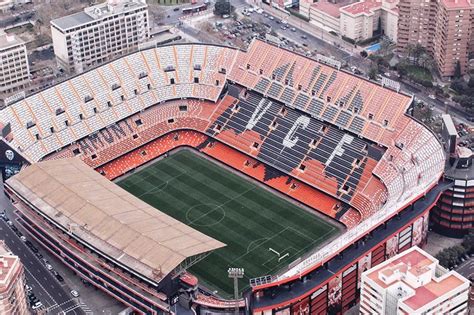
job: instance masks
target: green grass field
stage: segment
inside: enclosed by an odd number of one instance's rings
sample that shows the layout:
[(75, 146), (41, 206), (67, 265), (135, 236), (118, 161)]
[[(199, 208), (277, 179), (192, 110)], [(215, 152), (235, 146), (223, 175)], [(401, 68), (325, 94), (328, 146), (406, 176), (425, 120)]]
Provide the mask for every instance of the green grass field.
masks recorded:
[[(245, 267), (245, 275), (240, 284), (240, 290), (249, 286), (249, 279), (274, 273), (338, 232), (336, 226), (320, 218), (259, 186), (252, 182), (188, 150), (182, 150), (131, 175), (118, 182), (121, 187), (158, 209), (194, 228), (228, 245), (213, 252), (203, 260), (190, 268), (190, 272), (196, 275), (202, 283), (222, 296), (229, 297), (233, 290), (232, 281), (228, 278), (227, 271), (229, 267)], [(278, 261), (279, 256), (268, 248), (274, 249), (282, 256), (288, 253), (287, 257)]]

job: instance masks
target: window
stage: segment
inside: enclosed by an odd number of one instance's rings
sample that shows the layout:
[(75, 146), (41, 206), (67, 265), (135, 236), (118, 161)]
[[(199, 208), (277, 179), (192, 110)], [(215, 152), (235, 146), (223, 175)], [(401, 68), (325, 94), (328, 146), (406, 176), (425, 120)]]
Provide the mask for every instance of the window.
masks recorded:
[(199, 83), (199, 78), (198, 77), (194, 77), (194, 83)]
[(179, 111), (184, 112), (188, 111), (187, 110), (187, 105), (179, 105)]
[(368, 119), (371, 120), (373, 120), (373, 114), (371, 113), (368, 114)]
[(170, 78), (170, 84), (173, 84), (171, 85), (175, 84), (175, 79), (174, 78)]
[(299, 166), (299, 170), (303, 172), (305, 171), (306, 167), (306, 165), (302, 164)]
[(174, 118), (171, 118), (170, 120), (169, 118), (167, 122), (170, 124), (174, 123), (175, 122)]
[(259, 143), (255, 142), (252, 144), (252, 146), (253, 148), (258, 149), (259, 147)]

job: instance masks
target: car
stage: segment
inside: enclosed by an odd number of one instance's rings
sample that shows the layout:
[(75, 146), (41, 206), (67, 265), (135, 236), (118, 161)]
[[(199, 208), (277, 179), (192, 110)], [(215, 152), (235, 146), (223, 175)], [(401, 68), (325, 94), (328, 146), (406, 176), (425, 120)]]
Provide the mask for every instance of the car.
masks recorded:
[(16, 231), (15, 232), (18, 237), (20, 237), (24, 235), (18, 230)]
[(39, 301), (33, 305), (32, 308), (34, 310), (35, 310), (43, 306), (43, 304)]
[(435, 95), (433, 94), (431, 94), (427, 96), (431, 99), (436, 99)]
[(7, 223), (9, 226), (13, 226), (13, 222), (10, 220), (8, 220)]
[(73, 297), (77, 297), (76, 298), (80, 296), (79, 292), (75, 290), (71, 290), (70, 292)]
[(273, 16), (269, 16), (270, 21), (271, 20), (274, 20), (274, 17)]
[(35, 247), (33, 246), (32, 245), (31, 249), (33, 252), (34, 253), (38, 253), (39, 250)]
[(60, 275), (58, 274), (55, 276), (56, 278), (59, 282), (63, 282), (64, 280), (64, 278)]
[(36, 256), (38, 259), (42, 259), (43, 257), (43, 255), (42, 254), (38, 252), (37, 254), (36, 252)]
[(34, 245), (29, 241), (25, 241), (25, 245), (30, 248)]
[(296, 28), (292, 27), (291, 30), (292, 32), (296, 32)]
[(11, 229), (16, 232), (17, 230), (18, 232), (18, 228), (14, 226), (12, 226)]
[(49, 269), (49, 271), (53, 270), (53, 269), (52, 265), (48, 263), (48, 264), (45, 265), (48, 271)]
[(26, 284), (25, 286), (25, 290), (27, 293), (31, 291), (32, 291), (32, 290), (31, 286), (30, 286)]
[(25, 236), (21, 236), (20, 239), (24, 242), (28, 241), (27, 240)]
[(176, 7), (172, 10), (174, 11), (176, 11), (174, 12), (181, 10), (177, 7)]
[(302, 35), (301, 38), (305, 40), (306, 38), (307, 40), (307, 36), (306, 35)]

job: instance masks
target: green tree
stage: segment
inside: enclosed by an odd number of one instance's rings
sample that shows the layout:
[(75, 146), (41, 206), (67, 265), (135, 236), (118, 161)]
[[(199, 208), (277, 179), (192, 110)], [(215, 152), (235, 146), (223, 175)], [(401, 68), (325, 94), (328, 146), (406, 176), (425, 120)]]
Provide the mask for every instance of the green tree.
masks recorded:
[(369, 70), (368, 75), (371, 80), (376, 80), (378, 72), (379, 72), (378, 69), (378, 65), (374, 63), (373, 62)]
[(470, 254), (474, 252), (474, 229), (470, 229), (469, 233), (464, 236), (463, 240), (462, 245), (466, 250), (466, 252)]
[(215, 4), (214, 14), (222, 16), (227, 14), (230, 15), (232, 11), (232, 5), (231, 5), (229, 0), (217, 0)]
[(456, 63), (454, 73), (454, 78), (461, 78), (461, 65), (459, 61), (459, 59)]

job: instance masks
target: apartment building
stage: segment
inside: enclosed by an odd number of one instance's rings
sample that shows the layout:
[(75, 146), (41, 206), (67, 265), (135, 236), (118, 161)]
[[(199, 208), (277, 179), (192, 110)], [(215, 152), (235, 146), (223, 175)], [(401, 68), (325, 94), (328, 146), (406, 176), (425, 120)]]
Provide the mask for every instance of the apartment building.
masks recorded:
[(26, 47), (24, 42), (14, 35), (0, 34), (0, 94), (2, 97), (20, 90), (24, 88), (28, 85), (30, 80), (29, 71), (29, 67)]
[(29, 314), (25, 290), (25, 281), (24, 268), (18, 257), (13, 255), (3, 241), (0, 241), (0, 314), (9, 315), (18, 315)]
[(310, 19), (310, 23), (314, 25), (327, 31), (331, 31), (340, 34), (340, 14), (341, 16), (340, 8), (348, 5), (354, 2), (353, 0), (331, 1), (325, 0), (321, 0), (313, 3), (313, 1), (311, 0), (302, 1), (300, 3), (300, 13), (304, 15)]
[(398, 0), (384, 0), (380, 1), (374, 0), (367, 0), (348, 5), (340, 8), (340, 34), (355, 41), (365, 40), (374, 36), (374, 32), (381, 31), (393, 42), (397, 42), (398, 14), (398, 7), (397, 9)]
[(145, 0), (108, 0), (108, 1), (85, 9), (81, 12), (56, 19), (51, 21), (51, 25), (53, 44), (58, 66), (70, 73), (72, 72), (79, 73), (90, 67), (100, 64), (117, 56), (136, 50), (139, 44), (144, 43), (150, 37), (150, 30), (148, 12), (148, 7)]
[(355, 41), (362, 41), (370, 38), (374, 36), (376, 31), (381, 31), (393, 41), (396, 42), (397, 38), (398, 18), (398, 0), (365, 0), (357, 2), (353, 0), (332, 1), (326, 0), (322, 0), (314, 2), (310, 0), (300, 1), (300, 13), (309, 18), (311, 23), (327, 31), (331, 31), (342, 35)]
[(468, 68), (468, 60), (469, 52), (474, 50), (474, 45), (472, 41), (474, 29), (474, 3), (469, 0), (438, 0), (434, 1), (416, 0), (400, 0), (399, 7), (398, 41), (397, 45), (401, 52), (406, 52), (406, 49), (409, 44), (414, 45), (419, 44), (426, 48), (428, 52), (432, 55), (435, 61), (441, 77), (448, 78), (453, 76), (457, 62), (460, 63), (462, 73), (466, 72)]
[(362, 273), (361, 286), (360, 314), (396, 314), (409, 315), (422, 314), (426, 315), (433, 314), (468, 314), (468, 303), (470, 282), (455, 271), (448, 271), (438, 264), (438, 260), (415, 246)]

